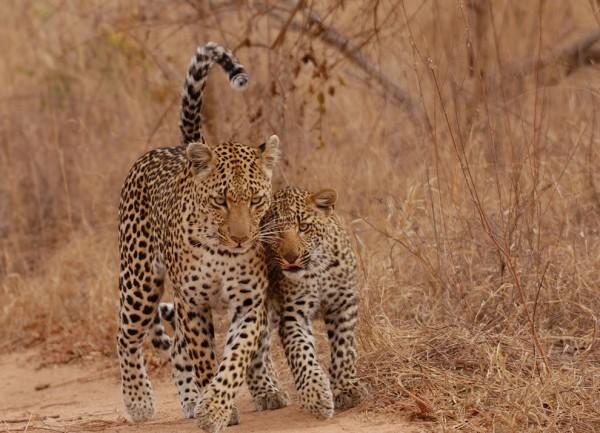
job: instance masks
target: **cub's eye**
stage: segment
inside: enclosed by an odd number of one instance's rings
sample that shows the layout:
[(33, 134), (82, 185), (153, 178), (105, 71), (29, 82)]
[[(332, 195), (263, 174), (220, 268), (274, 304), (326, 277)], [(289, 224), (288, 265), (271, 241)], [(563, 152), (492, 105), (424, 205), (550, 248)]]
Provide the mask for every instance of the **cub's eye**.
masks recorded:
[(263, 197), (261, 196), (254, 196), (251, 200), (251, 205), (257, 205), (261, 203), (263, 199)]
[(300, 232), (304, 232), (308, 230), (309, 228), (309, 224), (305, 223), (300, 223), (298, 227)]
[(217, 206), (218, 207), (226, 207), (226, 201), (224, 197), (218, 196), (220, 197), (213, 197), (212, 200), (213, 204)]

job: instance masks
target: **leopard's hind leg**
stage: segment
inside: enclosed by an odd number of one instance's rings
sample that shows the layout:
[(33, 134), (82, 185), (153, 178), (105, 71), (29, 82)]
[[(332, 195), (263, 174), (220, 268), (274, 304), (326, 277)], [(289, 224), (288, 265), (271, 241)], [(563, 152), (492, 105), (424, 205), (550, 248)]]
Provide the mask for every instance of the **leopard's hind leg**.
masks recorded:
[[(120, 258), (121, 262), (119, 279), (120, 301), (117, 340), (117, 350), (120, 362), (123, 401), (129, 415), (133, 421), (142, 421), (154, 416), (154, 403), (152, 387), (145, 368), (142, 343), (154, 320), (164, 288), (165, 269), (160, 261), (152, 243), (149, 217), (146, 209), (140, 209), (140, 200), (133, 200), (134, 194), (129, 194), (125, 191), (125, 200), (121, 206), (120, 242)], [(126, 199), (131, 199), (137, 206), (129, 206)]]

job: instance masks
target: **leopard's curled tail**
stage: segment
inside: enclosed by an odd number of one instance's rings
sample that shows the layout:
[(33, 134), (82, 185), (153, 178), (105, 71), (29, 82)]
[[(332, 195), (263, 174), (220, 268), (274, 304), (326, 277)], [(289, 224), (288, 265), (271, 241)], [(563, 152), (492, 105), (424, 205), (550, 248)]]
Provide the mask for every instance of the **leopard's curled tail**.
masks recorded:
[(215, 63), (219, 64), (228, 75), (231, 88), (238, 90), (243, 90), (247, 87), (249, 78), (243, 66), (231, 51), (216, 43), (211, 42), (198, 48), (190, 63), (183, 88), (180, 121), (180, 128), (182, 136), (182, 144), (186, 145), (192, 142), (206, 142), (202, 133), (202, 123), (201, 112), (203, 101), (203, 92), (206, 85), (206, 79), (211, 66)]

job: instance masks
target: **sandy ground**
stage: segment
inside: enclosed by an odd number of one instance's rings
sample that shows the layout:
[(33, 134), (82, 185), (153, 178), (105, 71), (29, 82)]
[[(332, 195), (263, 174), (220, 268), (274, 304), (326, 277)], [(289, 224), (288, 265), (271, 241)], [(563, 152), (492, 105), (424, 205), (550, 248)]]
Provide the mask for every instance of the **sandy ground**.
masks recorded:
[[(84, 364), (75, 365), (69, 364), (38, 368), (42, 360), (35, 350), (25, 352), (0, 355), (0, 432), (142, 432), (146, 433), (161, 432), (201, 432), (194, 422), (183, 418), (177, 401), (175, 389), (164, 372), (157, 378), (151, 374), (155, 391), (157, 411), (153, 419), (145, 423), (133, 424), (126, 419), (120, 396), (118, 370), (114, 360), (89, 361)], [(337, 414), (330, 420), (320, 421), (301, 411), (297, 404), (275, 411), (255, 412), (248, 392), (244, 389), (238, 399), (242, 424), (225, 429), (226, 433), (255, 432), (267, 433), (281, 432), (334, 433), (338, 432), (357, 433), (410, 433), (418, 431), (415, 425), (399, 419), (367, 414), (359, 407)], [(292, 388), (288, 377), (286, 385), (288, 390)]]

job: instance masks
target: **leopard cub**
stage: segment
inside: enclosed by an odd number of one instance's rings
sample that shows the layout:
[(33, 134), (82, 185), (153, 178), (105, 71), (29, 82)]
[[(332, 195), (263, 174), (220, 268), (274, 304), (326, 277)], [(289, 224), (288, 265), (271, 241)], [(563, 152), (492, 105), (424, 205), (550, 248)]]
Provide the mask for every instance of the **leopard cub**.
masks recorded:
[[(301, 406), (321, 419), (331, 417), (334, 409), (346, 409), (356, 405), (366, 397), (366, 389), (357, 376), (355, 363), (357, 356), (355, 330), (357, 319), (357, 272), (356, 257), (348, 234), (334, 211), (337, 195), (336, 191), (327, 188), (314, 194), (291, 186), (275, 193), (272, 204), (263, 220), (262, 237), (267, 246), (267, 254), (270, 267), (267, 299), (269, 314), (269, 329), (278, 328), (289, 366), (291, 370)], [(331, 355), (329, 377), (325, 374), (318, 361), (312, 329), (312, 320), (319, 316), (325, 320)], [(265, 366), (265, 359), (261, 359), (261, 353), (269, 353), (270, 338), (267, 330), (261, 340), (255, 361), (251, 363), (248, 375), (249, 379), (257, 375), (251, 372), (253, 368), (264, 371), (263, 379), (273, 381), (265, 372), (273, 370)]]

